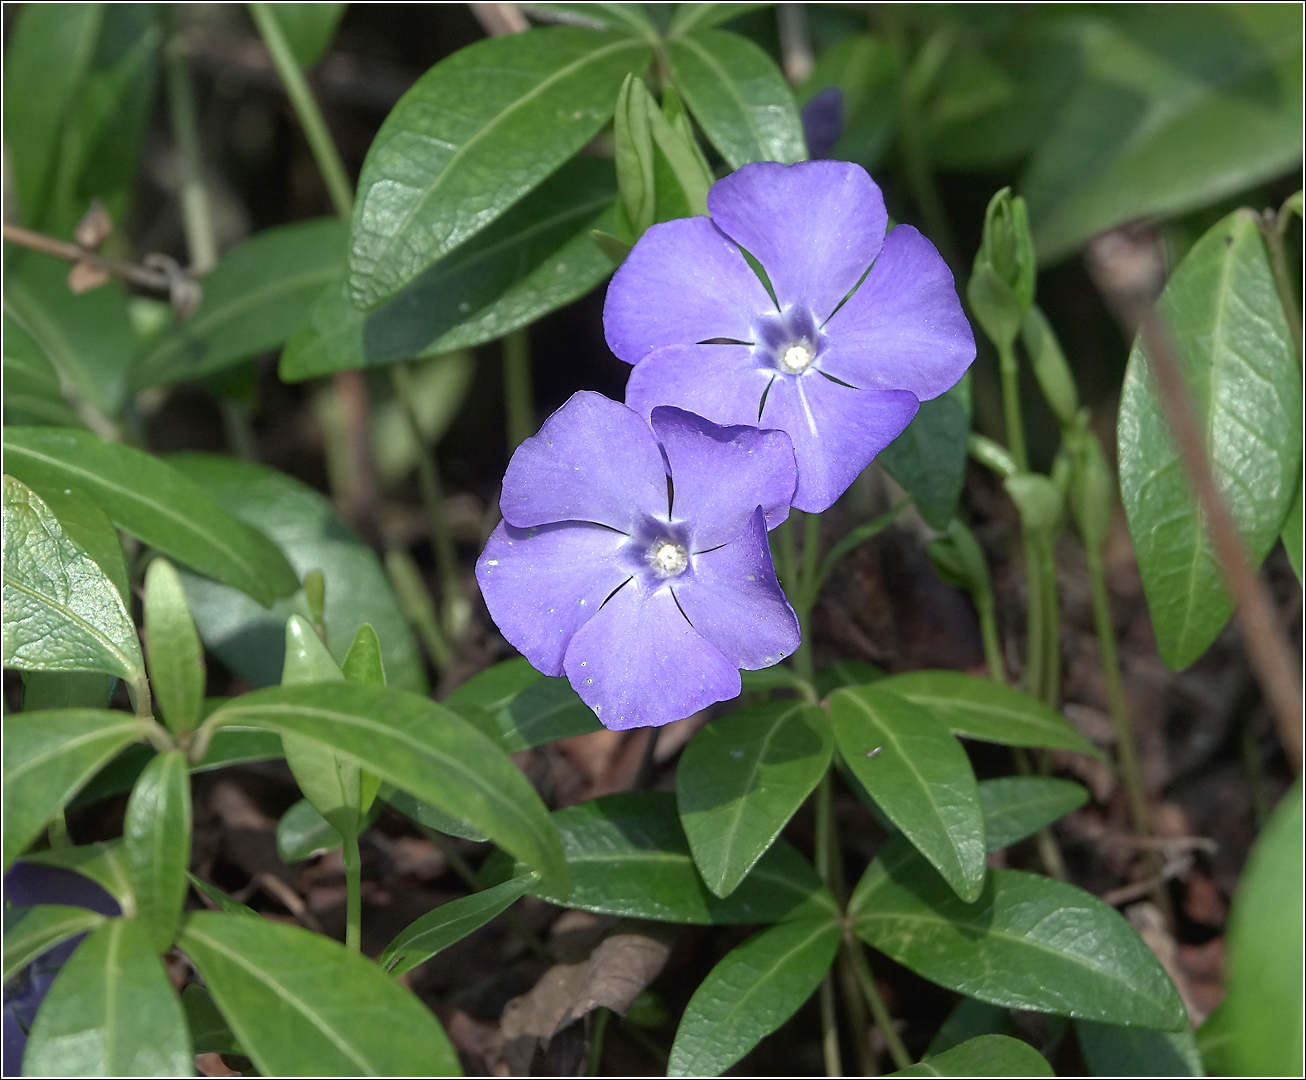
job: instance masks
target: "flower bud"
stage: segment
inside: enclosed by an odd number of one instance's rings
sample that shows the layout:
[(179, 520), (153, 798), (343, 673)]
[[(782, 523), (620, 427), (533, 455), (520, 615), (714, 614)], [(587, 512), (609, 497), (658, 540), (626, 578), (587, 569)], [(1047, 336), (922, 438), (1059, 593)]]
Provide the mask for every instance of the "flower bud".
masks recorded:
[(991, 200), (986, 211), (984, 231), (968, 288), (968, 298), (975, 315), (988, 336), (1000, 347), (1009, 347), (1015, 340), (1034, 297), (1036, 264), (1025, 203), (1021, 197), (1012, 197), (1009, 188), (1002, 188)]
[(1004, 487), (1019, 511), (1024, 531), (1028, 533), (1052, 533), (1060, 523), (1064, 507), (1064, 498), (1057, 484), (1049, 477), (1033, 473), (1022, 473), (1004, 480)]
[(1079, 402), (1074, 379), (1054, 331), (1037, 305), (1031, 305), (1025, 315), (1022, 331), (1022, 339), (1036, 377), (1046, 400), (1060, 423), (1064, 426), (1073, 425), (1079, 408)]
[(1114, 501), (1114, 481), (1102, 447), (1096, 435), (1085, 428), (1078, 432), (1071, 448), (1071, 461), (1070, 504), (1081, 536), (1088, 549), (1096, 551), (1104, 543), (1109, 529), (1111, 512)]
[(935, 571), (942, 580), (955, 587), (962, 588), (974, 595), (988, 595), (991, 591), (988, 567), (981, 548), (971, 532), (961, 520), (954, 517), (948, 524), (946, 532), (928, 544), (928, 552)]
[(631, 243), (640, 237), (655, 220), (655, 181), (653, 141), (649, 120), (650, 112), (656, 109), (641, 78), (628, 74), (618, 94), (614, 120), (615, 161), (620, 209), (624, 211), (625, 225), (629, 227)]

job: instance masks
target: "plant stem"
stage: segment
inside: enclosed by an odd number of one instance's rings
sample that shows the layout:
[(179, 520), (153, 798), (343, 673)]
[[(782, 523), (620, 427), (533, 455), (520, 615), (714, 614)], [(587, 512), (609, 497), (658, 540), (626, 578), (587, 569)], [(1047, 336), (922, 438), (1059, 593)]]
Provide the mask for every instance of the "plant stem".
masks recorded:
[(441, 674), (448, 670), (452, 660), (452, 651), (440, 627), (433, 602), (420, 571), (407, 552), (391, 548), (385, 555), (385, 566), (403, 613), (410, 624), (418, 633), (436, 670)]
[(1040, 535), (1038, 545), (1037, 555), (1042, 564), (1042, 574), (1044, 610), (1043, 615), (1045, 640), (1044, 649), (1044, 675), (1042, 684), (1044, 701), (1055, 709), (1059, 708), (1061, 685), (1061, 660), (1059, 626), (1059, 605), (1056, 585), (1055, 540), (1052, 535)]
[(1005, 685), (1007, 681), (1004, 660), (996, 622), (994, 601), (991, 593), (983, 597), (974, 596), (977, 610), (985, 655), (991, 678), (996, 682)]
[(893, 1024), (888, 1010), (877, 988), (861, 943), (854, 939), (845, 941), (845, 948), (851, 959), (854, 972), (875, 1022), (883, 1037), (889, 1053), (898, 1069), (906, 1069), (914, 1063)]
[[(169, 116), (173, 136), (178, 148), (182, 174), (180, 195), (183, 225), (192, 274), (203, 275), (217, 263), (217, 244), (208, 194), (203, 181), (198, 118), (193, 86), (187, 65), (181, 38), (174, 25), (169, 25), (169, 40), (164, 48)], [(169, 24), (174, 23), (169, 7), (167, 11)]]
[(1299, 364), (1303, 365), (1303, 327), (1285, 251), (1285, 234), (1294, 212), (1285, 205), (1276, 214), (1268, 210), (1261, 218), (1260, 229), (1267, 245), (1271, 267), (1276, 287), (1295, 346)]
[(821, 1046), (827, 1077), (843, 1077), (843, 1072), (838, 1038), (834, 980), (832, 975), (827, 973), (819, 987), (819, 1004), (822, 1034)]
[(278, 22), (267, 3), (249, 3), (248, 7), (299, 119), (336, 211), (346, 221), (352, 216), (353, 188), (320, 109)]
[[(827, 769), (815, 792), (815, 839), (814, 862), (819, 876), (835, 895), (836, 903), (842, 911), (842, 885), (837, 833), (833, 813), (831, 770)], [(827, 1076), (834, 1077), (843, 1075), (838, 1038), (834, 980), (832, 974), (827, 973), (820, 986), (819, 1001), (822, 1031), (822, 1048)]]
[(52, 848), (64, 848), (70, 846), (71, 841), (68, 836), (65, 811), (62, 807), (51, 818), (48, 828), (49, 843)]
[(997, 343), (999, 356), (1007, 445), (1018, 471), (1025, 472), (1029, 470), (1022, 418), (1019, 387), (1019, 370), (1013, 343)]
[(1027, 619), (1027, 646), (1024, 670), (1022, 680), (1025, 691), (1035, 697), (1043, 698), (1044, 654), (1046, 635), (1044, 624), (1046, 609), (1043, 593), (1044, 588), (1043, 577), (1044, 564), (1037, 549), (1037, 543), (1028, 531), (1023, 538), (1023, 542), (1028, 588)]
[[(1050, 827), (1045, 826), (1036, 832), (1036, 847), (1045, 872), (1049, 876), (1063, 881), (1068, 879), (1064, 861)], [(1018, 773), (1023, 776), (1033, 775), (1035, 771), (1026, 750), (1020, 747), (1012, 747), (1012, 753)]]
[(357, 832), (352, 830), (343, 836), (343, 846), (342, 850), (347, 892), (346, 917), (346, 933), (345, 944), (347, 948), (355, 952), (361, 952), (361, 858)]
[(529, 333), (523, 328), (508, 333), (502, 340), (504, 385), (507, 439), (510, 453), (527, 438), (534, 434), (534, 402)]
[(600, 1076), (601, 1066), (606, 1032), (612, 1015), (611, 1010), (604, 1007), (600, 1007), (594, 1011), (589, 1052), (585, 1074), (587, 1076)]

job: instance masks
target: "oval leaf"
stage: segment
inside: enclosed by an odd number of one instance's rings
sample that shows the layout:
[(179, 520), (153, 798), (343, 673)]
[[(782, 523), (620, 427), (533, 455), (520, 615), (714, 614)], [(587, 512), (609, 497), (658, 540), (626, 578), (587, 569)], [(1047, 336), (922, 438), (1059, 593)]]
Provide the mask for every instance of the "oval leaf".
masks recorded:
[(242, 1048), (265, 1076), (395, 1076), (462, 1075), (457, 1057), (434, 1016), (415, 996), (399, 986), (371, 961), (325, 937), (264, 919), (197, 911), (184, 924), (178, 944), (197, 966), (213, 999)]
[(123, 848), (136, 902), (136, 912), (157, 953), (165, 952), (171, 945), (176, 934), (187, 889), (187, 875), (191, 846), (191, 803), (190, 780), (184, 753), (174, 751), (156, 756), (146, 767), (133, 789), (127, 805), (123, 828)]
[(198, 725), (203, 713), (206, 675), (201, 646), (181, 582), (176, 571), (166, 559), (156, 559), (148, 567), (145, 582), (144, 619), (147, 643), (150, 683), (157, 704), (172, 731), (177, 734), (191, 731)]
[(652, 54), (647, 44), (621, 34), (576, 27), (555, 27), (485, 39), (457, 52), (428, 71), (394, 107), (375, 139), (362, 168), (352, 229), (349, 289), (357, 306), (370, 309), (401, 290), (426, 269), (487, 225), (578, 151), (612, 116), (618, 89), (627, 72), (642, 73)]
[(985, 821), (987, 851), (996, 851), (1031, 835), (1087, 802), (1090, 793), (1083, 786), (1072, 781), (1048, 777), (1022, 776), (987, 780), (979, 782), (979, 795)]
[(8, 428), (4, 434), (5, 468), (34, 489), (80, 487), (103, 508), (116, 525), (168, 556), (208, 576), (243, 591), (263, 605), (295, 591), (299, 579), (279, 549), (267, 537), (225, 513), (191, 481), (160, 459), (131, 447), (105, 442), (86, 432), (49, 428)]
[(500, 731), (504, 750), (513, 753), (571, 736), (602, 730), (602, 726), (589, 708), (583, 703), (565, 678), (545, 677), (522, 658), (518, 657), (501, 663), (475, 676), (455, 689), (444, 704), (477, 725), (488, 716), (491, 723), (487, 726)]
[(888, 1074), (895, 1077), (948, 1077), (1051, 1076), (1055, 1075), (1048, 1061), (1026, 1042), (1004, 1035), (988, 1034), (970, 1039), (947, 1051), (927, 1058), (916, 1065)]
[(1120, 1077), (1165, 1076), (1169, 1077), (1204, 1076), (1205, 1072), (1192, 1031), (1166, 1032), (1079, 1020), (1075, 1024), (1078, 1041), (1091, 1075), (1103, 1077)]
[(105, 921), (105, 916), (83, 907), (49, 904), (28, 908), (7, 908), (5, 912), (3, 980), (7, 983), (25, 967), (44, 953), (73, 937), (94, 929)]
[(565, 898), (570, 888), (566, 863), (556, 830), (536, 792), (508, 758), (489, 739), (445, 707), (403, 691), (349, 683), (328, 683), (257, 691), (227, 703), (215, 713), (221, 720), (310, 738), (328, 746), (379, 777), (477, 828), (540, 874), (552, 889)]
[(728, 897), (772, 843), (827, 770), (834, 746), (829, 724), (821, 709), (798, 701), (769, 702), (733, 713), (702, 728), (684, 751), (676, 775), (677, 808), (700, 874), (716, 896)]
[(1080, 889), (1049, 878), (1011, 870), (991, 870), (979, 900), (968, 905), (960, 901), (940, 876), (901, 838), (894, 837), (868, 869), (854, 893), (848, 912), (861, 939), (924, 977), (960, 993), (1001, 1006), (1164, 1030), (1181, 1030), (1188, 1024), (1185, 1008), (1168, 976), (1134, 929), (1117, 911)]
[(36, 1016), (23, 1059), (23, 1076), (186, 1076), (194, 1072), (193, 1056), (184, 1011), (165, 970), (141, 925), (130, 919), (112, 919), (88, 937), (73, 954), (56, 979)]
[(830, 697), (830, 714), (835, 737), (844, 760), (887, 816), (939, 871), (963, 900), (974, 901), (979, 895), (985, 880), (985, 829), (975, 777), (965, 750), (930, 711), (886, 689), (893, 680), (884, 680), (874, 685), (841, 690)]
[[(1302, 380), (1294, 348), (1254, 214), (1238, 210), (1209, 230), (1177, 266), (1158, 303), (1186, 379), (1195, 415), (1206, 436), (1214, 480), (1254, 566), (1259, 565), (1275, 542), (1297, 491), (1302, 447)], [(1188, 666), (1204, 652), (1228, 620), (1234, 606), (1173, 440), (1141, 342), (1134, 343), (1122, 393), (1118, 430), (1121, 493), (1161, 656), (1174, 670)]]
[(834, 959), (842, 936), (839, 921), (802, 919), (770, 927), (733, 949), (716, 965), (690, 999), (677, 1031), (667, 1071), (667, 1076), (716, 1076), (745, 1056), (762, 1038), (778, 1029), (817, 989)]

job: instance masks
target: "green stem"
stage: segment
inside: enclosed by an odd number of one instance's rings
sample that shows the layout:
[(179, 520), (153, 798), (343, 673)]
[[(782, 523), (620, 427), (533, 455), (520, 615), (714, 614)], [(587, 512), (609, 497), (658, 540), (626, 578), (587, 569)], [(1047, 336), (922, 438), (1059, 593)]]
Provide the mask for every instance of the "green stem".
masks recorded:
[[(832, 782), (831, 773), (827, 770), (815, 791), (815, 835), (814, 862), (819, 876), (835, 895), (836, 902), (842, 911), (841, 861), (839, 857), (837, 832), (833, 812)], [(834, 980), (832, 974), (827, 974), (821, 984), (819, 998), (822, 1033), (822, 1048), (827, 1076), (834, 1077), (843, 1075), (838, 1038)]]
[[(170, 125), (179, 153), (182, 174), (180, 199), (183, 225), (192, 272), (199, 275), (208, 272), (217, 263), (217, 242), (208, 194), (203, 180), (197, 110), (193, 86), (183, 50), (182, 40), (174, 25), (169, 25), (170, 37), (164, 50)], [(171, 10), (167, 9), (169, 24), (173, 23)]]
[(355, 952), (361, 952), (361, 858), (357, 833), (352, 830), (343, 837), (343, 846), (342, 850), (347, 892), (345, 948)]
[(447, 671), (452, 661), (452, 651), (440, 627), (433, 602), (419, 569), (406, 551), (392, 549), (386, 552), (385, 566), (401, 608), (407, 620), (419, 635), (437, 671), (442, 674)]
[(48, 828), (49, 843), (52, 848), (64, 848), (70, 846), (71, 842), (68, 836), (65, 811), (62, 807), (51, 818)]
[(1285, 234), (1294, 212), (1285, 205), (1269, 222), (1261, 218), (1260, 228), (1267, 245), (1275, 284), (1295, 345), (1299, 366), (1303, 364), (1303, 332), (1302, 317), (1296, 301), (1296, 293), (1287, 261), (1285, 246)]
[(594, 1011), (594, 1018), (592, 1024), (590, 1048), (585, 1072), (586, 1076), (601, 1076), (601, 1066), (606, 1032), (612, 1015), (611, 1010), (601, 1007)]
[(502, 340), (504, 385), (507, 435), (510, 452), (534, 433), (534, 400), (529, 336), (525, 328), (509, 332)]
[[(1036, 832), (1036, 847), (1045, 872), (1048, 876), (1064, 881), (1068, 878), (1063, 858), (1050, 828), (1045, 826)], [(1023, 776), (1033, 775), (1034, 770), (1027, 751), (1020, 747), (1013, 747), (1012, 752), (1018, 773)]]
[(1019, 386), (1019, 371), (1013, 343), (997, 342), (998, 348), (1007, 443), (1008, 448), (1019, 472), (1028, 472), (1028, 461), (1022, 421)]
[(1044, 675), (1042, 684), (1044, 700), (1054, 709), (1059, 708), (1061, 687), (1061, 659), (1059, 629), (1059, 603), (1056, 585), (1055, 540), (1050, 536), (1039, 536), (1038, 555), (1042, 564), (1042, 574), (1044, 610), (1043, 614), (1045, 641), (1044, 650)]
[(843, 1077), (841, 1054), (839, 1046), (835, 1002), (835, 990), (833, 976), (827, 973), (819, 987), (819, 1004), (822, 1035), (821, 1044), (827, 1077)]
[(1046, 638), (1044, 623), (1046, 608), (1043, 593), (1044, 586), (1043, 575), (1044, 564), (1037, 547), (1037, 543), (1030, 533), (1024, 533), (1024, 550), (1028, 587), (1027, 620), (1027, 648), (1022, 681), (1026, 692), (1041, 699), (1043, 695), (1044, 653)]
[(889, 1053), (898, 1069), (907, 1069), (914, 1063), (893, 1024), (888, 1010), (876, 986), (863, 947), (854, 939), (845, 941), (845, 948), (851, 959), (855, 974), (875, 1022), (883, 1037)]
[(997, 683), (1005, 685), (1007, 681), (1005, 666), (995, 615), (995, 607), (992, 594), (973, 594), (980, 623), (980, 627), (985, 655), (991, 679)]
[(249, 3), (248, 7), (297, 114), (336, 211), (346, 221), (352, 216), (353, 190), (346, 171), (316, 100), (274, 14), (267, 3)]

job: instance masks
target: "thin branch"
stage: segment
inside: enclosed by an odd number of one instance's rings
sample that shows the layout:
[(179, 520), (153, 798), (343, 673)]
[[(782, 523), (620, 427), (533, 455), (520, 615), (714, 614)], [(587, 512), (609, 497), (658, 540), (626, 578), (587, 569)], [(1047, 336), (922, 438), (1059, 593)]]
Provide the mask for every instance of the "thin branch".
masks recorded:
[(22, 247), (58, 258), (73, 264), (84, 264), (141, 288), (169, 295), (171, 290), (172, 276), (162, 267), (146, 266), (101, 256), (74, 243), (59, 240), (5, 221), (3, 225), (3, 239)]

